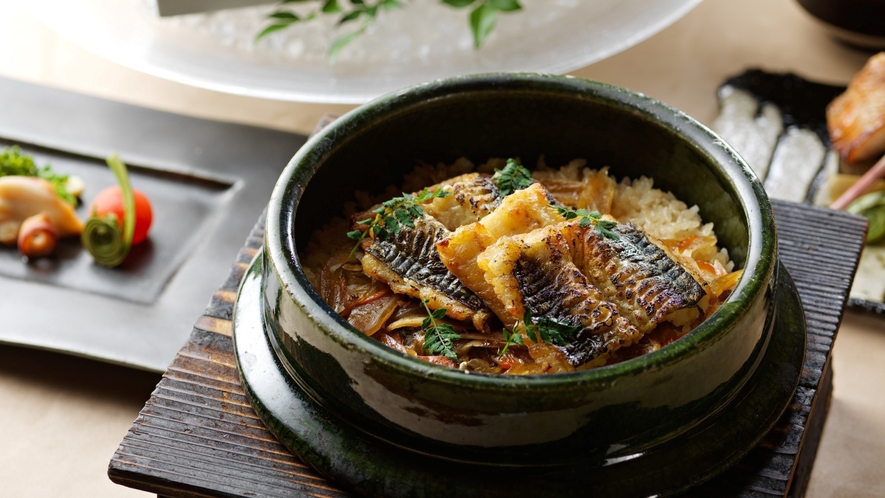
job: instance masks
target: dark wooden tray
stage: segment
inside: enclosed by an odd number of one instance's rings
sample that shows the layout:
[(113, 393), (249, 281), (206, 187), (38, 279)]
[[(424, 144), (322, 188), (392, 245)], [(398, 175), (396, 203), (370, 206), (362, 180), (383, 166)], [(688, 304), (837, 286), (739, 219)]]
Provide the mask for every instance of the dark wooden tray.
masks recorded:
[[(249, 263), (262, 246), (264, 221), (263, 216), (253, 229), (223, 285), (214, 294), (203, 316), (199, 318), (186, 345), (181, 349), (110, 461), (108, 475), (116, 483), (172, 497), (237, 496), (342, 496), (346, 494), (303, 463), (278, 442), (264, 426), (248, 402), (239, 379), (231, 339), (231, 315), (238, 285)], [(829, 406), (832, 384), (830, 354), (866, 233), (866, 219), (845, 213), (775, 200), (774, 209), (778, 223), (780, 257), (797, 284), (805, 309), (808, 331), (806, 359), (796, 396), (778, 423), (761, 444), (734, 467), (693, 493), (699, 496), (803, 496)]]

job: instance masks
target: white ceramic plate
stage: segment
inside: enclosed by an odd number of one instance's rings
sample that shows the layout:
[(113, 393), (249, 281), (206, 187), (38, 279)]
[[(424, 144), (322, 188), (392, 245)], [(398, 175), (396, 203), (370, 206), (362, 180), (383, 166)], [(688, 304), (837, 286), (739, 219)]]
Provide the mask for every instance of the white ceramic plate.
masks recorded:
[(256, 44), (251, 39), (268, 22), (264, 19), (274, 6), (244, 8), (216, 13), (160, 18), (155, 15), (148, 0), (36, 0), (28, 3), (33, 15), (64, 37), (94, 53), (134, 69), (182, 83), (228, 93), (280, 100), (331, 103), (362, 103), (387, 92), (424, 81), (463, 74), (502, 71), (564, 73), (611, 56), (655, 34), (691, 10), (701, 0), (522, 0), (523, 12), (499, 15), (497, 26), (482, 49), (474, 51), (467, 19), (469, 11), (442, 6), (438, 0), (404, 0), (407, 8), (383, 13), (371, 30), (340, 52), (336, 65), (329, 65), (325, 54), (330, 42), (349, 28), (336, 28), (334, 18), (313, 20), (273, 34)]

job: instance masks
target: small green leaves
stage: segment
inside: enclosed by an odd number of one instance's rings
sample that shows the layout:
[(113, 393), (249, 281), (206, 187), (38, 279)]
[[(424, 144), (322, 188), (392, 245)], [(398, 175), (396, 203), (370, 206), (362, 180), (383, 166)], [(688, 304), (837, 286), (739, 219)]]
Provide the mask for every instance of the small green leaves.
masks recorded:
[(521, 10), (522, 8), (518, 1), (519, 0), (490, 0), (490, 4), (496, 9), (503, 12), (511, 12)]
[(357, 221), (356, 225), (369, 225), (365, 231), (355, 230), (347, 232), (347, 238), (358, 241), (348, 256), (352, 257), (362, 241), (367, 235), (376, 239), (385, 240), (389, 238), (391, 234), (397, 234), (403, 225), (414, 229), (414, 220), (423, 216), (424, 212), (420, 204), (436, 198), (443, 198), (448, 196), (449, 192), (442, 189), (431, 191), (425, 187), (418, 195), (414, 196), (404, 192), (401, 197), (395, 197), (382, 203), (379, 207), (373, 210), (374, 218)]
[(581, 228), (585, 228), (591, 225), (604, 236), (613, 240), (620, 240), (619, 235), (611, 230), (617, 226), (616, 221), (602, 219), (601, 214), (597, 211), (589, 212), (585, 209), (573, 210), (563, 206), (554, 206), (559, 214), (563, 216), (566, 220), (570, 220), (581, 217), (579, 224)]
[(442, 3), (455, 8), (463, 8), (473, 4), (476, 0), (442, 0)]
[(323, 4), (320, 10), (321, 12), (326, 14), (339, 13), (343, 12), (342, 8), (338, 4), (337, 0), (326, 0)]
[[(374, 22), (379, 10), (391, 10), (403, 8), (403, 3), (399, 0), (376, 0), (372, 5), (365, 0), (349, 0), (350, 10), (343, 6), (346, 0), (281, 0), (280, 5), (292, 4), (319, 3), (319, 7), (313, 12), (303, 17), (289, 11), (279, 10), (268, 16), (273, 22), (256, 35), (255, 41), (298, 22), (305, 22), (322, 15), (342, 14), (338, 21), (338, 26), (360, 19), (364, 21), (359, 29), (337, 37), (330, 46), (328, 54), (330, 64), (334, 63), (340, 51), (365, 32), (370, 25)], [(456, 8), (465, 8), (475, 5), (470, 14), (469, 20), (475, 48), (480, 48), (494, 28), (497, 21), (498, 12), (514, 12), (523, 9), (518, 0), (439, 0), (445, 5)]]
[(498, 351), (498, 355), (502, 356), (507, 353), (508, 349), (512, 346), (517, 345), (524, 345), (524, 342), (522, 336), (516, 327), (512, 332), (505, 328), (502, 330), (505, 341), (505, 344), (503, 348)]
[(480, 48), (488, 36), (494, 28), (497, 21), (498, 12), (514, 12), (523, 9), (518, 0), (442, 0), (442, 3), (455, 8), (465, 8), (475, 4), (477, 6), (470, 12), (470, 25), (474, 40), (474, 48)]
[(576, 334), (580, 327), (559, 322), (547, 317), (534, 320), (530, 309), (526, 308), (521, 324), (517, 324), (512, 332), (505, 328), (503, 332), (505, 343), (504, 347), (498, 351), (498, 356), (503, 356), (512, 345), (525, 345), (521, 331), (534, 343), (543, 342), (564, 346), (569, 343), (570, 338)]
[(531, 173), (516, 160), (517, 159), (507, 159), (506, 166), (501, 170), (495, 169), (495, 174), (492, 179), (499, 189), (502, 197), (512, 194), (514, 192), (528, 187), (534, 183)]
[(541, 341), (552, 344), (564, 345), (568, 344), (569, 339), (581, 328), (578, 326), (574, 326), (556, 321), (547, 317), (543, 317), (535, 321), (532, 316), (531, 312), (527, 307), (523, 320), (526, 335), (535, 343)]
[(474, 40), (474, 48), (480, 48), (493, 29), (497, 21), (497, 9), (490, 3), (483, 3), (474, 9), (470, 15), (470, 25)]
[(446, 316), (446, 310), (442, 308), (431, 311), (428, 306), (429, 299), (421, 302), (429, 316), (422, 321), (422, 328), (425, 333), (424, 344), (423, 348), (429, 355), (444, 356), (455, 362), (459, 361), (453, 347), (453, 342), (459, 340), (460, 336), (450, 324), (436, 322)]

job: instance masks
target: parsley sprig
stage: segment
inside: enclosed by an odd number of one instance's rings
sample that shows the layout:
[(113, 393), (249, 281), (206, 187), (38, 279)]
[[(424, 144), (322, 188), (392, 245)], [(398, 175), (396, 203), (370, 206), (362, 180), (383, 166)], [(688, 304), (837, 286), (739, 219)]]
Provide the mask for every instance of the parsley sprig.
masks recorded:
[[(296, 23), (310, 21), (322, 15), (339, 15), (338, 26), (360, 20), (360, 27), (335, 39), (329, 49), (328, 55), (330, 63), (334, 63), (339, 52), (354, 40), (365, 33), (367, 29), (376, 19), (380, 11), (399, 9), (405, 5), (399, 0), (316, 0), (282, 0), (278, 10), (268, 16), (271, 23), (255, 36), (256, 41), (270, 34), (288, 27)], [(475, 48), (480, 48), (496, 25), (498, 14), (518, 11), (523, 9), (518, 0), (440, 0), (443, 4), (456, 8), (473, 7), (469, 17), (469, 21)], [(315, 3), (318, 7), (306, 15), (299, 15), (292, 11), (283, 9), (282, 6), (288, 4), (304, 4)]]
[(524, 189), (532, 185), (534, 181), (528, 169), (521, 165), (517, 159), (507, 159), (505, 167), (501, 170), (495, 169), (495, 174), (492, 179), (498, 187), (503, 198), (504, 197), (513, 193), (518, 190)]
[(559, 213), (567, 220), (575, 219), (580, 217), (579, 226), (585, 228), (591, 225), (604, 236), (613, 240), (620, 240), (619, 235), (611, 230), (617, 226), (617, 222), (609, 220), (602, 219), (602, 215), (597, 211), (589, 212), (585, 209), (573, 210), (569, 208), (561, 206), (554, 206)]
[(454, 349), (453, 342), (459, 340), (460, 336), (450, 324), (437, 322), (437, 320), (444, 318), (447, 311), (443, 308), (431, 311), (428, 306), (429, 300), (421, 301), (428, 315), (422, 322), (422, 328), (425, 333), (423, 350), (431, 355), (444, 356), (456, 363), (458, 359)]
[(368, 226), (366, 230), (355, 230), (347, 232), (347, 237), (357, 241), (348, 257), (351, 258), (365, 237), (370, 236), (375, 239), (387, 240), (391, 234), (397, 234), (403, 225), (414, 229), (414, 220), (423, 216), (424, 212), (420, 204), (436, 198), (443, 198), (448, 196), (450, 192), (440, 189), (431, 191), (425, 188), (416, 196), (404, 192), (401, 197), (395, 197), (382, 203), (380, 207), (373, 210), (375, 216), (355, 223)]
[(544, 317), (534, 320), (530, 309), (526, 308), (524, 316), (521, 322), (516, 325), (512, 331), (505, 328), (503, 332), (505, 340), (505, 345), (498, 353), (499, 356), (503, 356), (511, 346), (520, 345), (524, 345), (522, 334), (523, 333), (536, 344), (540, 341), (552, 344), (557, 344), (563, 346), (567, 344), (569, 340), (581, 327), (559, 322), (548, 317)]

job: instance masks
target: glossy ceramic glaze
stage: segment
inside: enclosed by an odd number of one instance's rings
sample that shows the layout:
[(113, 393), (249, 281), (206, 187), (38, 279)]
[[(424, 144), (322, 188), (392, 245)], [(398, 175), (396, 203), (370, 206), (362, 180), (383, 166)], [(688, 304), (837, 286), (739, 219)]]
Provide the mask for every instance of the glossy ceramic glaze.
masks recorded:
[[(645, 96), (608, 85), (571, 78), (523, 74), (469, 76), (425, 84), (384, 97), (347, 114), (312, 138), (289, 163), (277, 184), (269, 206), (262, 275), (264, 326), (281, 362), (293, 382), (314, 401), (362, 433), (414, 452), (432, 454), (456, 461), (538, 466), (540, 454), (550, 466), (569, 459), (575, 450), (600, 461), (634, 454), (677, 437), (726, 405), (754, 371), (767, 346), (774, 321), (775, 231), (770, 205), (759, 183), (739, 156), (709, 130), (682, 113)], [(322, 301), (302, 272), (297, 255), (315, 229), (327, 221), (357, 189), (376, 191), (396, 182), (420, 161), (450, 161), (464, 155), (479, 163), (490, 157), (518, 157), (530, 165), (543, 153), (550, 165), (585, 157), (592, 168), (610, 165), (613, 176), (653, 176), (655, 185), (698, 207), (704, 220), (714, 222), (719, 239), (745, 273), (728, 302), (688, 336), (656, 352), (623, 363), (582, 372), (539, 377), (516, 377), (470, 374), (424, 362), (393, 351), (352, 328)]]

